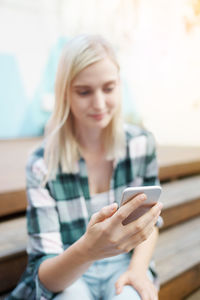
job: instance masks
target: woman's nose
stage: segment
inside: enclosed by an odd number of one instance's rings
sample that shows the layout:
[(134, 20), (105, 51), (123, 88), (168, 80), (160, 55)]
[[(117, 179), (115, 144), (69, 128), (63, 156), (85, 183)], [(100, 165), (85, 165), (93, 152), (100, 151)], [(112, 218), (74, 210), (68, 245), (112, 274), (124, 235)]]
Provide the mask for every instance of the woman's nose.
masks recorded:
[(94, 94), (93, 101), (93, 107), (96, 109), (103, 109), (105, 106), (105, 96), (103, 92), (102, 91), (98, 91)]

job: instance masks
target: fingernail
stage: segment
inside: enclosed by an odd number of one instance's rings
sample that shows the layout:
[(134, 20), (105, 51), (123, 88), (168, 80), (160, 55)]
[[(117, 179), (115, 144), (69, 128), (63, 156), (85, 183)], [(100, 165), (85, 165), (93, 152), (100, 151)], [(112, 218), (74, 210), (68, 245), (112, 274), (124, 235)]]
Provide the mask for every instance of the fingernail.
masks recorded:
[(112, 203), (114, 204), (111, 204), (110, 208), (112, 209), (110, 210), (115, 210), (117, 207), (117, 203)]
[(141, 194), (140, 197), (141, 200), (145, 200), (146, 199), (146, 195), (145, 194)]
[(158, 206), (161, 210), (163, 207), (163, 203), (162, 202), (158, 202)]

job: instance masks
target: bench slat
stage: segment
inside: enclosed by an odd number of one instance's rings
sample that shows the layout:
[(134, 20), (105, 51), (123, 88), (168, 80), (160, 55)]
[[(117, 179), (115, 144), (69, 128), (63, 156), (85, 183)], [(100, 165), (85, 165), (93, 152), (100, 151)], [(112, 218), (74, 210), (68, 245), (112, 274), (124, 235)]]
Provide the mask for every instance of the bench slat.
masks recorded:
[(197, 187), (200, 187), (200, 175), (177, 180), (173, 182), (162, 184), (163, 190), (162, 195), (161, 193), (160, 201), (163, 202), (164, 206), (162, 213), (162, 216), (164, 220), (164, 225), (163, 230), (170, 226), (177, 224), (193, 217), (200, 215), (200, 189)]
[(200, 217), (196, 218), (172, 228), (168, 229), (160, 234), (158, 243), (156, 247), (155, 253), (155, 257), (158, 271), (161, 279), (161, 284), (168, 281), (194, 266), (200, 264), (200, 237), (199, 233), (200, 223)]
[[(29, 153), (41, 144), (43, 138), (39, 137), (37, 138), (33, 138), (10, 140), (0, 140), (0, 144), (1, 170), (3, 176), (0, 177), (0, 194), (9, 191), (9, 192), (13, 191), (24, 190), (25, 188), (25, 167)], [(172, 178), (182, 176), (200, 173), (200, 147), (187, 147), (165, 146), (158, 146), (158, 158), (160, 169), (160, 177), (161, 181)]]

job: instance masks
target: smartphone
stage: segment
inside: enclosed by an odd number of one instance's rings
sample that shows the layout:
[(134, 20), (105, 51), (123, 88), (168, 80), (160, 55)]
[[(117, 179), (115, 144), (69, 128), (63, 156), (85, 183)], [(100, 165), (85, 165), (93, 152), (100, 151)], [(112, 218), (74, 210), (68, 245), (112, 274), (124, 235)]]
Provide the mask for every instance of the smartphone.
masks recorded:
[(143, 204), (137, 208), (137, 209), (130, 213), (130, 215), (123, 221), (123, 225), (129, 224), (130, 222), (134, 221), (140, 217), (144, 214), (156, 204), (161, 194), (162, 190), (160, 186), (143, 186), (139, 187), (129, 187), (127, 188), (123, 191), (120, 206), (124, 205), (131, 199), (135, 196), (141, 193), (144, 193), (147, 197), (147, 198)]

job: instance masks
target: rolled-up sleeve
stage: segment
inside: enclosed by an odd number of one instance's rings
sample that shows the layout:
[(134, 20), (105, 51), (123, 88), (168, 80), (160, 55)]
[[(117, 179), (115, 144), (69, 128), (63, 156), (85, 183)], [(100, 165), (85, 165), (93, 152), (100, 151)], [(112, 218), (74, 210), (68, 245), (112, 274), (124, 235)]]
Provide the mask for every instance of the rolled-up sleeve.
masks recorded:
[(38, 275), (38, 270), (42, 262), (45, 260), (58, 255), (64, 251), (61, 236), (59, 219), (55, 200), (51, 196), (48, 183), (43, 187), (42, 183), (44, 180), (46, 173), (46, 169), (43, 158), (35, 156), (32, 156), (28, 162), (26, 170), (27, 186), (27, 197), (28, 201), (27, 214), (28, 243), (27, 250), (29, 257), (27, 271), (31, 274), (32, 272), (32, 283), (35, 288), (34, 292), (36, 299), (52, 299), (55, 294), (45, 288), (40, 281)]

